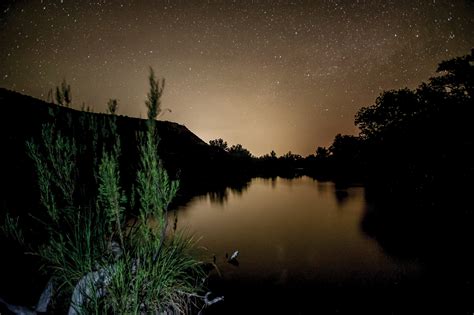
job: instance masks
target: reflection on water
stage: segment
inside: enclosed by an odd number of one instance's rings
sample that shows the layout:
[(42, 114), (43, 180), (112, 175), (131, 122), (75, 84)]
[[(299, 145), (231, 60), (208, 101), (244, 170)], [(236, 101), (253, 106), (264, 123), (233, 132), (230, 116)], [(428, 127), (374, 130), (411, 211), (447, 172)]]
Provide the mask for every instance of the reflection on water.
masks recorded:
[[(239, 190), (228, 188), (224, 191), (195, 198), (177, 212), (179, 217), (178, 228), (186, 228), (201, 238), (200, 244), (206, 248), (209, 257), (216, 256), (216, 260), (225, 281), (247, 281), (246, 285), (282, 286), (309, 285), (321, 283), (334, 287), (352, 286), (361, 287), (383, 285), (390, 283), (397, 283), (405, 277), (417, 277), (420, 269), (415, 261), (395, 261), (386, 255), (375, 240), (366, 236), (360, 228), (360, 223), (366, 207), (363, 187), (336, 187), (332, 182), (318, 182), (306, 176), (292, 180), (279, 178), (268, 179), (254, 178), (246, 188)], [(235, 250), (240, 250), (238, 267), (227, 263), (226, 254), (230, 255)]]
[[(351, 187), (336, 185), (331, 182), (318, 182), (306, 176), (294, 179), (272, 178), (256, 178), (242, 185), (236, 185), (195, 198), (175, 212), (178, 229), (186, 229), (201, 237), (200, 244), (207, 249), (208, 261), (215, 261), (222, 277), (215, 273), (208, 284), (216, 294), (225, 294), (225, 302), (208, 310), (208, 314), (257, 314), (262, 313), (307, 314), (346, 313), (383, 314), (432, 313), (467, 314), (466, 310), (474, 311), (472, 300), (474, 294), (473, 283), (471, 234), (468, 221), (465, 228), (440, 212), (441, 220), (436, 220), (432, 208), (425, 213), (409, 202), (399, 203), (383, 198), (383, 204), (367, 203), (364, 187)], [(237, 260), (229, 264), (228, 259), (235, 250), (240, 251)]]

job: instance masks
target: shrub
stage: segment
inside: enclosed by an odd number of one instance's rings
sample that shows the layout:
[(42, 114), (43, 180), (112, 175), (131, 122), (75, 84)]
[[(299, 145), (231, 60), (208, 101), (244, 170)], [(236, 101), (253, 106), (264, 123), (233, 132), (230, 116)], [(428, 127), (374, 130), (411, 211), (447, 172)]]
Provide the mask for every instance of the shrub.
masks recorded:
[[(72, 132), (73, 136), (65, 136), (54, 122), (44, 124), (40, 141), (27, 141), (27, 150), (34, 163), (39, 190), (41, 211), (32, 214), (44, 230), (44, 241), (31, 249), (42, 258), (45, 271), (51, 276), (58, 293), (55, 297), (59, 309), (69, 306), (69, 314), (90, 313), (108, 313), (129, 314), (167, 312), (187, 312), (195, 295), (201, 291), (204, 275), (201, 262), (196, 259), (195, 244), (192, 239), (180, 233), (168, 231), (167, 209), (179, 189), (179, 182), (170, 178), (165, 170), (157, 153), (158, 138), (155, 126), (156, 109), (150, 115), (145, 129), (138, 134), (139, 152), (136, 183), (127, 191), (121, 187), (120, 172), (120, 159), (121, 147), (114, 112), (103, 121), (88, 113), (81, 113), (81, 134)], [(158, 104), (163, 89), (157, 94), (155, 81), (150, 79), (151, 89), (149, 103)], [(16, 226), (18, 221), (9, 217), (9, 226)], [(132, 210), (138, 210), (138, 215), (131, 217)], [(19, 229), (16, 233), (24, 238)]]

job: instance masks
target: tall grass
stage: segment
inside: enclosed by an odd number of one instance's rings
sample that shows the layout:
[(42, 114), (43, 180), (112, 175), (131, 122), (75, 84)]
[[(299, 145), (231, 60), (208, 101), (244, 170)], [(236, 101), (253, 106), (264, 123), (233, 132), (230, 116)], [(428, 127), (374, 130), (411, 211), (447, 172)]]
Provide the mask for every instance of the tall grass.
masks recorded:
[[(193, 303), (192, 297), (201, 291), (204, 275), (201, 263), (197, 258), (193, 239), (180, 233), (168, 231), (167, 209), (179, 189), (179, 182), (171, 179), (162, 164), (157, 152), (158, 138), (154, 119), (159, 110), (163, 84), (157, 93), (157, 82), (151, 69), (149, 81), (151, 90), (147, 106), (151, 114), (144, 130), (139, 133), (138, 140), (139, 157), (136, 168), (136, 182), (128, 192), (121, 187), (120, 168), (121, 143), (117, 129), (115, 111), (106, 119), (100, 121), (89, 113), (81, 113), (80, 129), (70, 132), (71, 136), (65, 136), (53, 122), (44, 125), (40, 141), (28, 141), (27, 150), (35, 166), (42, 210), (32, 214), (45, 234), (44, 241), (32, 250), (42, 258), (44, 269), (52, 278), (56, 286), (55, 302), (52, 311), (64, 311), (70, 305), (69, 314), (100, 314), (105, 313), (128, 314), (159, 313), (188, 313)], [(131, 218), (132, 211), (137, 209), (139, 214)], [(10, 218), (10, 227), (18, 223)]]

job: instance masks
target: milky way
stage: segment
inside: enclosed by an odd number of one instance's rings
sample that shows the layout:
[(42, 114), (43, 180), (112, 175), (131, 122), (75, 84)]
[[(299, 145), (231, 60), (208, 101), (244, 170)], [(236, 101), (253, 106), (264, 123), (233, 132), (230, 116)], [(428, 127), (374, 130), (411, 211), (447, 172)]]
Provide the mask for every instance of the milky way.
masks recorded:
[(98, 112), (104, 112), (108, 98), (118, 98), (120, 115), (146, 117), (144, 102), (146, 97), (148, 67), (152, 66), (160, 77), (167, 78), (162, 107), (172, 109), (160, 118), (185, 125), (205, 141), (221, 137), (231, 144), (240, 143), (257, 156), (274, 150), (280, 155), (290, 151), (304, 155), (313, 153), (316, 147), (329, 145), (337, 133), (357, 134), (352, 118), (359, 108), (372, 104), (381, 91), (406, 87), (413, 88), (433, 75), (437, 64), (442, 60), (466, 54), (474, 47), (474, 1), (260, 1), (246, 2), (104, 1), (32, 1), (0, 2), (0, 86), (44, 99), (49, 89), (59, 84), (64, 77), (72, 85), (74, 107), (79, 108), (83, 102)]

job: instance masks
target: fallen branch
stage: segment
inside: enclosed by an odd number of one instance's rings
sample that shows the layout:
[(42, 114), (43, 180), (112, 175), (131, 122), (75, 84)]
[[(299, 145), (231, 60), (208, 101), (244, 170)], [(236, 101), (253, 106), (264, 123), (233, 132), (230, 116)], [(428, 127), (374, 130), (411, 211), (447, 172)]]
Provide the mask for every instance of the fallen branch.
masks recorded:
[(90, 272), (83, 276), (75, 287), (72, 295), (68, 315), (78, 315), (82, 313), (81, 310), (83, 306), (87, 303), (88, 299), (91, 299), (92, 297), (99, 298), (104, 296), (106, 292), (106, 288), (110, 282), (115, 271), (115, 267), (111, 266), (109, 267), (105, 267), (97, 271)]

